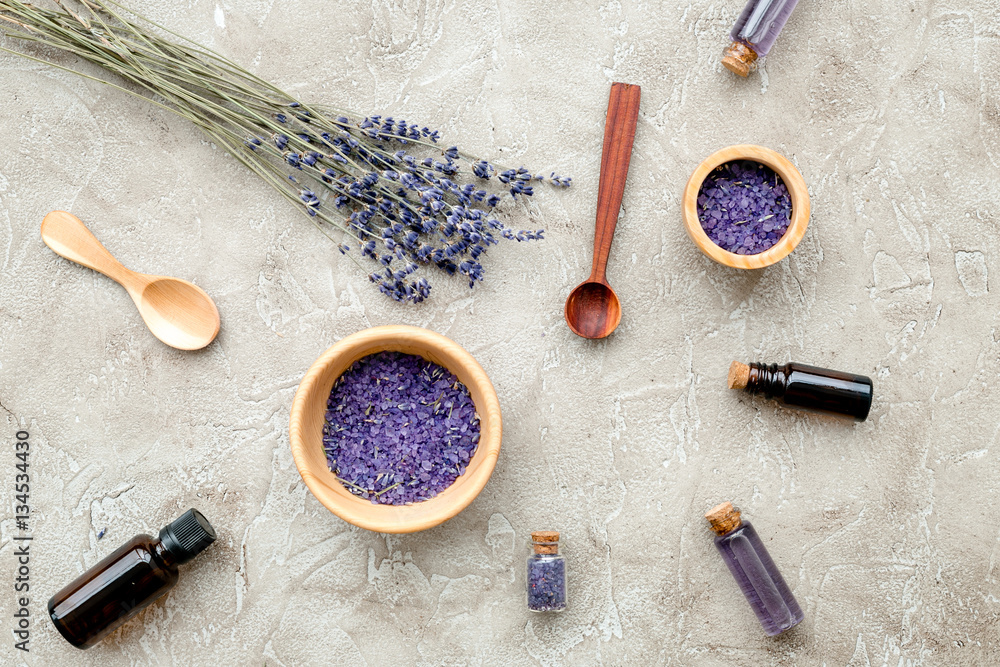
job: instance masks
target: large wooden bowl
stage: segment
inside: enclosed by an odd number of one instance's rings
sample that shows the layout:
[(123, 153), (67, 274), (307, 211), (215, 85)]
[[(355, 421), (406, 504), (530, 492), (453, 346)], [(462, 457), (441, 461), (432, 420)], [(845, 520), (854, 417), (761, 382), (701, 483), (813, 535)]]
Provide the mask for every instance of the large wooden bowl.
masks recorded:
[[(754, 269), (766, 267), (779, 261), (793, 251), (805, 234), (810, 215), (810, 200), (804, 179), (793, 164), (775, 151), (757, 145), (734, 145), (713, 153), (694, 170), (684, 190), (682, 209), (684, 225), (690, 237), (702, 252), (712, 259), (727, 266), (742, 269)], [(764, 164), (776, 172), (784, 182), (790, 195), (792, 208), (791, 219), (784, 235), (769, 249), (759, 254), (741, 255), (723, 249), (712, 241), (701, 226), (697, 209), (697, 199), (703, 183), (710, 172), (721, 165), (736, 160), (748, 160)]]
[[(346, 337), (329, 348), (309, 369), (298, 388), (293, 403), (290, 420), (290, 442), (294, 461), (305, 484), (322, 504), (343, 520), (369, 530), (385, 533), (411, 533), (437, 526), (458, 514), (479, 494), (492, 474), (499, 454), (502, 432), (500, 407), (496, 393), (484, 370), (467, 351), (450, 339), (426, 329), (408, 326), (382, 326), (361, 331)], [(392, 505), (374, 504), (347, 491), (329, 469), (321, 440), (328, 398), (335, 380), (358, 359), (385, 350), (417, 355), (448, 369), (468, 388), (480, 419), (481, 434), (477, 449), (464, 472), (450, 487), (431, 499), (409, 505)]]

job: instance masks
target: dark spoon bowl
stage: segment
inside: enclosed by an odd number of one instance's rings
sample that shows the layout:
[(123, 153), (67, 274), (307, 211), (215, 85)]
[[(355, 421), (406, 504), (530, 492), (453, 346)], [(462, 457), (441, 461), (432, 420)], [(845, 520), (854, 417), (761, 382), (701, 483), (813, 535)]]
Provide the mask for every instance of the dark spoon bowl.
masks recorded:
[(621, 320), (621, 309), (618, 297), (610, 286), (600, 282), (588, 281), (577, 286), (570, 294), (565, 305), (565, 318), (572, 331), (579, 336), (590, 339), (598, 339), (606, 337), (616, 329)]

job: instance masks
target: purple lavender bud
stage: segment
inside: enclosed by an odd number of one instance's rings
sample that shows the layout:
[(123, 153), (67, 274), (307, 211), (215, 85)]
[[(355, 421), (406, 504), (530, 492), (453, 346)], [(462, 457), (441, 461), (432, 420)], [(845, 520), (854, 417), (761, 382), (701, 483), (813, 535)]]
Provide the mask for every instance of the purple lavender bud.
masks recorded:
[(493, 169), (489, 163), (485, 161), (479, 161), (472, 165), (473, 172), (476, 177), (483, 179), (488, 179), (492, 176)]

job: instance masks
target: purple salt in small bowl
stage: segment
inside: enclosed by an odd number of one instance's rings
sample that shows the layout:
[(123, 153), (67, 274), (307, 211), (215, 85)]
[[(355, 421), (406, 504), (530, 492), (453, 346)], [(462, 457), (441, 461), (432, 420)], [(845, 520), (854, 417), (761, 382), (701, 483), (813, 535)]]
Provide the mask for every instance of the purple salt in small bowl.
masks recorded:
[(428, 500), (452, 485), (464, 472), (477, 447), (480, 436), (479, 421), (469, 390), (447, 369), (420, 356), (384, 350), (358, 360), (335, 381), (328, 401), (323, 439), (330, 469), (351, 492), (374, 503), (401, 505)]
[(743, 255), (756, 255), (773, 247), (786, 232), (791, 219), (791, 201), (786, 187), (776, 172), (758, 162), (740, 160), (726, 163), (713, 170), (704, 181), (698, 195), (698, 213), (702, 228), (715, 244), (732, 253)]
[[(371, 328), (350, 335), (333, 345), (311, 366), (299, 386), (292, 405), (289, 438), (294, 461), (303, 480), (316, 499), (343, 520), (369, 530), (385, 533), (410, 533), (432, 528), (455, 516), (472, 502), (488, 482), (498, 459), (502, 436), (501, 412), (497, 395), (486, 373), (470, 354), (455, 342), (439, 334), (422, 328), (398, 325)], [(323, 434), (331, 390), (339, 377), (358, 360), (387, 350), (420, 357), (448, 370), (467, 388), (479, 419), (479, 441), (464, 470), (451, 485), (428, 499), (403, 505), (373, 504), (371, 500), (352, 494), (331, 469), (324, 446)]]
[[(793, 251), (805, 234), (810, 214), (808, 190), (800, 173), (786, 158), (767, 148), (750, 145), (738, 145), (723, 149), (709, 156), (694, 171), (685, 188), (682, 211), (685, 228), (699, 249), (713, 260), (730, 267), (743, 269), (762, 268), (781, 260)], [(761, 214), (760, 210), (766, 204), (774, 210)], [(717, 189), (717, 179), (722, 179), (725, 187)], [(774, 179), (767, 183), (759, 175)], [(701, 214), (711, 217), (706, 223)]]

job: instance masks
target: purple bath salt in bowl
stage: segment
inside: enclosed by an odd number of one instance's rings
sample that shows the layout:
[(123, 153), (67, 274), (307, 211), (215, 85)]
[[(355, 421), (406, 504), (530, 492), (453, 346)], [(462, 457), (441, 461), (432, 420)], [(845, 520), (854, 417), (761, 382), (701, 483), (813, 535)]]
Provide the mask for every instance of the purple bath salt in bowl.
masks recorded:
[(738, 160), (725, 163), (713, 170), (704, 180), (697, 199), (698, 216), (702, 227), (713, 243), (730, 252), (742, 255), (758, 254), (767, 250), (777, 243), (786, 232), (791, 218), (791, 199), (786, 186), (779, 175), (766, 165), (754, 161)]
[(328, 401), (323, 434), (323, 441), (329, 467), (349, 492), (378, 504), (402, 505), (427, 500), (452, 485), (465, 470), (476, 450), (480, 439), (480, 421), (468, 389), (448, 370), (419, 356), (386, 351), (364, 357), (353, 364), (334, 384)]

